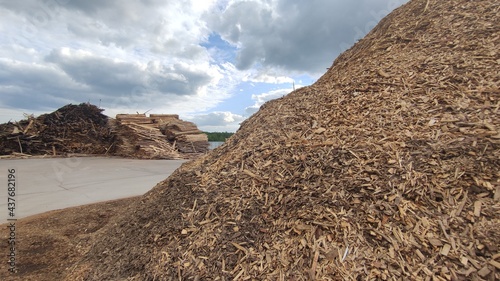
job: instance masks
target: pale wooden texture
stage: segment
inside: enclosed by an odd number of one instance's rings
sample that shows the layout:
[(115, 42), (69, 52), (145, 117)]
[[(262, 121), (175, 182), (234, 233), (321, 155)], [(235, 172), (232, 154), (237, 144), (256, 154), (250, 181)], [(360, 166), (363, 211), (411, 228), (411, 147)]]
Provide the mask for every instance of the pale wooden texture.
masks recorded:
[[(197, 127), (195, 123), (180, 120), (178, 115), (174, 114), (151, 114), (147, 116), (144, 114), (117, 114), (116, 119), (120, 125), (128, 127), (136, 132), (141, 131), (141, 134), (135, 134), (140, 136), (138, 140), (134, 141), (129, 140), (123, 143), (122, 151), (127, 151), (123, 154), (132, 153), (143, 158), (151, 157), (152, 158), (174, 158), (181, 157), (185, 154), (196, 154), (208, 152), (209, 145), (207, 136), (201, 131)], [(172, 149), (166, 149), (165, 144), (166, 140)], [(155, 137), (145, 137), (148, 135), (155, 135)], [(178, 154), (170, 154), (173, 150)], [(159, 145), (154, 145), (155, 141)]]
[(244, 122), (236, 134), (205, 156), (185, 164), (100, 232), (87, 256), (69, 272), (68, 280), (420, 280), (499, 280), (500, 203), (498, 194), (500, 182), (500, 82), (498, 45), (500, 47), (499, 1), (458, 1), (412, 0), (385, 18), (367, 36), (337, 58), (329, 71), (313, 85), (299, 89), (282, 98), (268, 102), (255, 114)]

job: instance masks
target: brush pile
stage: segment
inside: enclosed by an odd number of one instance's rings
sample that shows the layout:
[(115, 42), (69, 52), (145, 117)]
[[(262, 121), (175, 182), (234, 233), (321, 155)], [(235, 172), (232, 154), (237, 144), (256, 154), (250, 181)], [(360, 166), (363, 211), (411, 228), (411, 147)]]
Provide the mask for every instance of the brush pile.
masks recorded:
[(218, 148), (201, 158), (185, 164), (171, 176), (148, 193), (100, 232), (86, 257), (73, 268), (66, 280), (500, 280), (500, 93), (499, 89), (500, 3), (496, 1), (457, 1), (413, 0), (384, 18), (367, 36), (339, 57), (327, 73), (312, 86), (295, 91), (283, 98), (266, 103), (259, 112), (243, 123), (239, 131)]
[(102, 114), (102, 110), (93, 105), (83, 103), (79, 105), (69, 104), (49, 114), (45, 114), (36, 118), (32, 117), (15, 123), (10, 122), (5, 124), (0, 124), (0, 155), (9, 155), (13, 154), (22, 155), (62, 155), (70, 153), (89, 154), (105, 154), (112, 144), (114, 140), (114, 136), (107, 125), (108, 117)]

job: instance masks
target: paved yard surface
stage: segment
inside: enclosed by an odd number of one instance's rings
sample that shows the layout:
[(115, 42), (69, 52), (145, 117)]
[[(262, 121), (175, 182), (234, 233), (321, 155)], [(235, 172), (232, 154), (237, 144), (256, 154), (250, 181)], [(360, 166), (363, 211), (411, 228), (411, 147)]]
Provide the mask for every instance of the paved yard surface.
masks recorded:
[(6, 222), (8, 215), (7, 205), (8, 197), (8, 179), (9, 169), (15, 169), (16, 185), (16, 193), (14, 198), (16, 203), (16, 218), (21, 218), (48, 211), (98, 202), (141, 195), (153, 188), (157, 183), (165, 179), (186, 160), (142, 160), (96, 157), (76, 157), (74, 158), (25, 159), (8, 159), (0, 160), (0, 223)]

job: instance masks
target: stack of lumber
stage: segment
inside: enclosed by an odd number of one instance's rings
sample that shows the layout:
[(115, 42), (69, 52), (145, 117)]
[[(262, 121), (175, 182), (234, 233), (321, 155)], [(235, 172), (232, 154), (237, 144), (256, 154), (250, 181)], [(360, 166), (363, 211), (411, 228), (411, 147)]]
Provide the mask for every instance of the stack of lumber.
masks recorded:
[(107, 124), (108, 118), (100, 112), (104, 111), (93, 105), (83, 103), (79, 105), (69, 104), (49, 114), (45, 114), (36, 118), (31, 116), (24, 120), (14, 123), (11, 122), (0, 125), (0, 155), (65, 155), (70, 153), (87, 154), (103, 154), (108, 153), (114, 141), (114, 136)]
[(142, 114), (136, 113), (138, 114), (117, 114), (116, 119), (122, 124), (156, 124), (153, 126), (157, 127), (162, 124), (174, 121), (179, 121), (179, 116), (176, 114), (150, 114), (150, 116), (146, 116), (146, 114)]
[(209, 144), (207, 135), (200, 131), (194, 123), (180, 120), (173, 120), (169, 122), (160, 126), (160, 131), (166, 136), (169, 141), (173, 142), (178, 150), (183, 153), (204, 153), (208, 151)]
[[(180, 120), (178, 115), (174, 114), (150, 114), (150, 116), (146, 116), (145, 114), (117, 114), (116, 119), (120, 125), (129, 126), (133, 131), (137, 131), (138, 127), (142, 130), (146, 128), (155, 135), (155, 140), (160, 140), (164, 142), (166, 138), (176, 150), (182, 154), (187, 154), (194, 153), (198, 154), (207, 152), (209, 149), (208, 137), (201, 131), (197, 127), (195, 123)], [(130, 151), (129, 147), (123, 151)], [(135, 144), (141, 146), (140, 142)], [(157, 154), (152, 158), (156, 158)], [(128, 143), (126, 146), (130, 146)]]
[(102, 229), (85, 257), (70, 270), (66, 280), (500, 280), (500, 80), (499, 65), (500, 27), (498, 20), (500, 5), (496, 0), (472, 1), (412, 0), (382, 20), (367, 36), (337, 58), (327, 73), (312, 86), (299, 89), (282, 98), (264, 104), (224, 145), (200, 158), (185, 164)]
[(150, 114), (150, 118), (154, 120), (153, 122), (159, 124), (159, 125), (171, 122), (180, 120), (179, 117), (179, 115), (175, 114)]
[[(155, 141), (165, 142), (165, 138), (169, 141), (171, 145), (179, 152), (183, 154), (194, 153), (206, 153), (209, 149), (208, 137), (201, 131), (197, 127), (195, 123), (180, 120), (178, 114), (151, 114), (147, 117), (146, 114), (117, 114), (116, 119), (120, 125), (129, 126), (132, 131), (148, 129), (148, 133), (143, 131), (139, 139), (143, 139), (145, 133), (154, 135)], [(130, 144), (126, 143), (122, 150), (130, 154)], [(134, 143), (140, 147), (144, 147), (144, 143)], [(157, 158), (159, 154), (151, 154), (150, 157)], [(150, 155), (142, 152), (138, 154), (140, 155)], [(151, 141), (152, 137), (147, 137), (148, 141)], [(165, 155), (169, 155), (170, 151), (166, 151)], [(145, 146), (150, 147), (151, 143)]]
[(154, 124), (153, 119), (146, 117), (146, 114), (116, 114), (116, 119), (120, 121), (123, 124)]
[(131, 157), (141, 159), (181, 159), (185, 158), (168, 142), (163, 134), (156, 128), (145, 125), (132, 123), (124, 124), (120, 124), (115, 119), (109, 122), (115, 123), (116, 132), (118, 141), (115, 150), (114, 155), (126, 157)]
[(177, 150), (183, 153), (204, 153), (209, 151), (209, 145), (207, 136), (204, 134), (190, 134), (188, 135), (182, 135), (178, 136), (174, 142)]
[(170, 140), (175, 140), (178, 136), (190, 134), (202, 134), (202, 130), (201, 132), (194, 123), (179, 120), (175, 120), (167, 123), (160, 126), (160, 131)]
[[(67, 105), (49, 114), (45, 114), (35, 118), (30, 116), (28, 119), (13, 123), (0, 124), (0, 158), (27, 157), (34, 155), (46, 155), (53, 156), (75, 154), (113, 155), (143, 159), (189, 159), (194, 157), (193, 153), (197, 154), (206, 152), (208, 148), (207, 136), (197, 129), (195, 124), (179, 120), (178, 115), (154, 114), (147, 116), (143, 114), (118, 114), (114, 120), (100, 113), (104, 111), (93, 105), (83, 103), (79, 105)], [(168, 132), (173, 135), (170, 142), (158, 127), (166, 124), (174, 124)]]

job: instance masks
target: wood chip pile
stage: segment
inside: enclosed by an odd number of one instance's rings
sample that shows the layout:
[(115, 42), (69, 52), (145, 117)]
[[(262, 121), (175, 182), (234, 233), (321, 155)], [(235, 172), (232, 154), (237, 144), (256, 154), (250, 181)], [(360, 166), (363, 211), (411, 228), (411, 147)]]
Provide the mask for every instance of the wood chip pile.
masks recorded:
[(58, 155), (70, 153), (95, 154), (105, 154), (108, 150), (114, 141), (114, 136), (107, 125), (108, 117), (102, 114), (102, 110), (93, 105), (83, 103), (79, 105), (67, 105), (49, 114), (45, 114), (36, 118), (30, 117), (19, 122), (0, 124), (0, 155)]
[(239, 131), (218, 148), (203, 157), (185, 164), (170, 177), (144, 196), (96, 236), (94, 244), (84, 259), (72, 268), (66, 280), (500, 280), (500, 93), (499, 89), (500, 3), (494, 0), (482, 1), (412, 0), (386, 17), (361, 41), (337, 58), (330, 70), (312, 86), (297, 90), (284, 97), (267, 103), (253, 116), (243, 123)]

